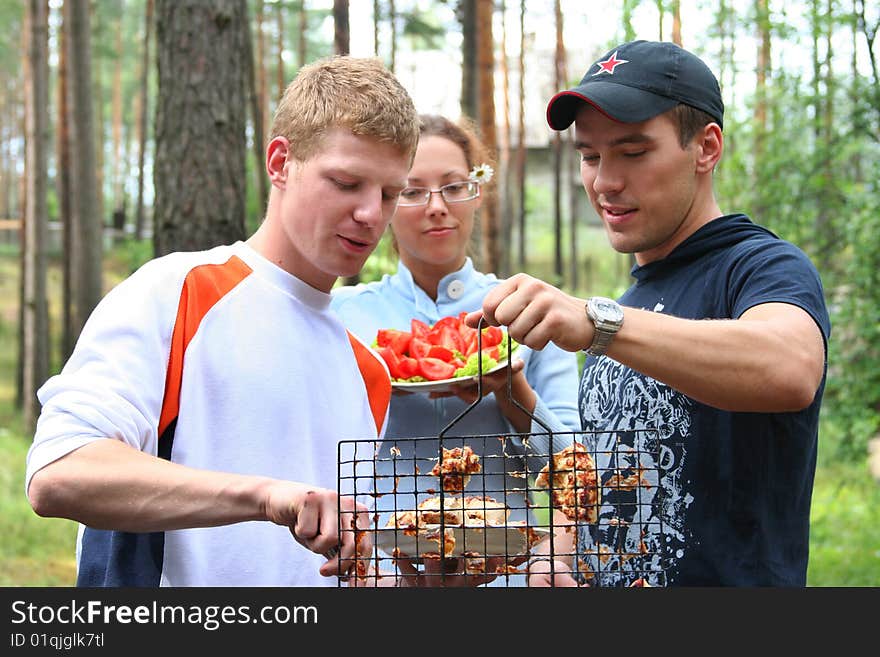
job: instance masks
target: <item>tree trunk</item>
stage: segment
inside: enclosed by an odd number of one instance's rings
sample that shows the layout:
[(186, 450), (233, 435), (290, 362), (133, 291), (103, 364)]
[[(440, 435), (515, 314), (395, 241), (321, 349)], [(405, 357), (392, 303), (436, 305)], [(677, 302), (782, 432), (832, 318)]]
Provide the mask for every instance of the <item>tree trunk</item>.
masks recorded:
[[(848, 92), (852, 113), (850, 118), (855, 134), (865, 134), (865, 117), (859, 105), (859, 83), (860, 77), (858, 61), (858, 38), (859, 34), (857, 20), (853, 19), (851, 25), (852, 29), (851, 36), (851, 59), (850, 63), (851, 77)], [(864, 183), (863, 157), (861, 152), (855, 152), (852, 157), (853, 180), (857, 183)], [(858, 0), (852, 0), (852, 14), (854, 18), (858, 16)]]
[(756, 12), (757, 16), (757, 24), (759, 35), (758, 44), (756, 74), (756, 102), (754, 118), (758, 132), (761, 138), (756, 146), (756, 160), (763, 151), (763, 137), (767, 129), (767, 83), (770, 73), (770, 57), (771, 47), (768, 0), (757, 0)]
[(512, 207), (512, 200), (510, 154), (511, 127), (510, 122), (510, 90), (509, 69), (507, 53), (507, 6), (506, 1), (502, 0), (500, 6), (502, 22), (502, 33), (500, 57), (502, 70), (503, 88), (503, 128), (500, 140), (499, 169), (498, 183), (495, 187), (501, 189), (500, 197), (501, 201), (500, 210), (500, 231), (505, 247), (500, 252), (499, 275), (506, 277), (511, 273), (511, 248), (513, 236)]
[(9, 152), (9, 141), (7, 137), (8, 130), (7, 121), (12, 115), (10, 99), (8, 95), (9, 91), (8, 75), (4, 72), (0, 72), (0, 219), (10, 218), (10, 189), (9, 180), (11, 173), (11, 156)]
[(390, 41), (391, 39), (391, 46), (390, 63), (389, 67), (392, 72), (396, 71), (397, 38), (397, 16), (395, 0), (389, 0), (389, 21), (391, 28)]
[(380, 47), (380, 35), (381, 9), (380, 0), (373, 0), (373, 32), (374, 46), (373, 53), (375, 57), (379, 57)]
[(245, 238), (245, 106), (246, 63), (240, 53), (245, 49), (243, 23), (247, 16), (245, 0), (157, 0), (158, 98), (156, 129), (155, 204), (156, 226), (154, 241), (157, 256), (179, 250), (199, 250)]
[(67, 36), (68, 26), (63, 19), (59, 26), (57, 106), (57, 169), (56, 180), (58, 200), (59, 218), (62, 234), (62, 296), (61, 307), (62, 323), (61, 346), (61, 360), (66, 361), (72, 352), (74, 344), (72, 283), (74, 274), (72, 268), (72, 242), (73, 224), (72, 217), (73, 207), (71, 183), (71, 137), (70, 133), (71, 115), (69, 104), (68, 38)]
[(35, 393), (49, 375), (49, 348), (46, 274), (47, 211), (47, 158), (49, 135), (48, 102), (48, 0), (27, 0), (25, 30), (28, 37), (28, 69), (26, 93), (26, 150), (27, 208), (24, 225), (25, 239), (23, 279), (23, 417), (26, 429), (31, 433), (35, 427), (40, 406)]
[(74, 275), (72, 288), (73, 304), (73, 340), (77, 338), (86, 320), (102, 296), (102, 224), (100, 212), (97, 172), (98, 162), (95, 151), (96, 142), (93, 115), (94, 86), (92, 79), (89, 0), (68, 0), (64, 4), (68, 43), (70, 103), (72, 116), (71, 127), (71, 183), (73, 194), (71, 269)]
[[(756, 0), (756, 14), (758, 37), (758, 47), (756, 59), (756, 85), (754, 119), (754, 129), (755, 137), (753, 147), (754, 161), (762, 163), (764, 159), (763, 154), (765, 150), (768, 130), (768, 81), (771, 73), (770, 46), (770, 26), (768, 0)], [(764, 203), (759, 194), (753, 208), (753, 212), (759, 217), (765, 214)], [(760, 172), (759, 177), (755, 182), (760, 183)]]
[(720, 67), (718, 78), (721, 89), (726, 89), (725, 72), (725, 67), (727, 60), (727, 16), (728, 12), (727, 5), (727, 0), (719, 0), (716, 15), (716, 19), (715, 28), (717, 32), (719, 49), (718, 56)]
[(640, 0), (624, 0), (622, 11), (622, 21), (624, 32), (624, 41), (627, 42), (636, 39), (636, 32), (632, 22), (633, 14)]
[[(334, 53), (338, 55), (348, 55), (350, 51), (349, 7), (348, 0), (334, 0), (333, 5), (334, 33)], [(343, 278), (343, 285), (356, 285), (361, 281), (359, 272)]]
[(680, 0), (672, 0), (672, 15), (673, 19), (672, 34), (672, 42), (682, 47), (681, 22), (681, 13)]
[(122, 62), (123, 56), (122, 19), (120, 14), (115, 21), (115, 58), (113, 71), (111, 100), (112, 104), (112, 131), (111, 129), (113, 159), (112, 164), (113, 207), (114, 227), (117, 227), (117, 215), (124, 206), (123, 186), (127, 173), (127, 168), (124, 163), (122, 129), (123, 131), (122, 88)]
[(478, 88), (477, 55), (477, 5), (480, 0), (459, 0), (458, 13), (462, 28), (462, 75), (460, 109), (463, 115), (479, 121)]
[[(575, 151), (574, 140), (574, 129), (570, 128), (565, 132), (560, 181), (563, 191), (562, 200), (567, 198), (568, 203), (569, 249), (569, 261), (568, 286), (573, 290), (577, 289), (579, 281), (578, 227), (578, 214), (577, 209), (580, 197), (574, 193), (573, 176), (571, 164)], [(558, 41), (557, 45), (562, 83), (560, 89), (568, 86), (567, 63), (567, 53), (564, 42), (563, 21), (561, 13), (559, 17), (559, 32), (557, 36)], [(561, 137), (563, 133), (558, 133)]]
[[(497, 153), (496, 121), (494, 95), (494, 50), (493, 25), (494, 3), (490, 0), (480, 0), (476, 5), (477, 62), (479, 93), (479, 123), (482, 139), (490, 153)], [(500, 252), (497, 185), (492, 185), (487, 191), (481, 209), (482, 238), (481, 243), (482, 271), (498, 272), (500, 260)]]
[(137, 121), (138, 139), (138, 161), (137, 204), (135, 216), (135, 239), (139, 240), (143, 239), (145, 223), (144, 197), (145, 155), (148, 138), (149, 95), (150, 47), (154, 17), (154, 0), (146, 0), (145, 19), (145, 33), (141, 60), (140, 81), (140, 101)]
[[(863, 0), (858, 0), (858, 6), (856, 20), (859, 30), (865, 38), (866, 48), (871, 68), (871, 85), (873, 102), (869, 102), (868, 106), (874, 109), (877, 114), (877, 119), (880, 119), (880, 66), (875, 55), (875, 42), (877, 37), (880, 32), (880, 20), (869, 26), (866, 14), (866, 2)], [(873, 132), (871, 133), (875, 141), (880, 141), (880, 132)]]
[[(266, 75), (265, 54), (264, 13), (264, 0), (256, 0), (256, 25), (255, 66), (257, 93), (257, 100), (261, 115), (261, 122), (264, 128), (264, 139), (265, 137), (265, 132), (271, 124), (271, 118), (268, 111), (268, 100)], [(262, 168), (262, 155), (260, 165)]]
[[(277, 64), (276, 68), (277, 100), (279, 103), (287, 86), (287, 80), (283, 58), (284, 46), (284, 21), (283, 16), (284, 6), (282, 2), (276, 4), (277, 44)], [(301, 3), (301, 13), (305, 13), (305, 1)], [(304, 33), (301, 37), (300, 50), (303, 46), (302, 41), (305, 37)], [(304, 59), (300, 59), (300, 67), (304, 63)]]
[(663, 32), (664, 6), (664, 0), (655, 0), (658, 12), (658, 41), (663, 41), (664, 40), (663, 36), (664, 32)]
[[(553, 212), (554, 232), (554, 263), (555, 285), (561, 285), (563, 281), (562, 230), (562, 161), (563, 157), (562, 146), (562, 136), (560, 131), (553, 131), (553, 158), (554, 166), (553, 170), (554, 192)], [(566, 87), (565, 57), (563, 37), (563, 19), (560, 0), (554, 0), (556, 43), (554, 59), (554, 89), (558, 91)]]
[(517, 183), (518, 201), (517, 205), (519, 242), (518, 263), (520, 270), (526, 270), (526, 217), (527, 213), (526, 202), (526, 154), (525, 131), (525, 49), (526, 45), (525, 30), (525, 0), (520, 0), (519, 24), (520, 42), (518, 64), (518, 125), (517, 132), (518, 138), (516, 156)]
[[(308, 33), (308, 17), (305, 0), (301, 0), (298, 16), (299, 20), (298, 58), (300, 68), (308, 62), (308, 41), (307, 37)], [(281, 38), (279, 35), (279, 54), (281, 51)]]
[[(573, 290), (577, 290), (580, 283), (580, 259), (578, 250), (579, 240), (579, 209), (582, 203), (580, 194), (576, 192), (579, 186), (575, 182), (572, 169), (572, 161), (576, 155), (574, 129), (568, 129), (566, 138), (567, 164), (564, 170), (564, 178), (568, 200), (569, 232), (569, 275), (568, 286)], [(589, 265), (588, 257), (584, 262)]]
[(268, 181), (264, 163), (264, 150), (265, 146), (262, 103), (258, 92), (255, 68), (262, 68), (261, 60), (254, 62), (250, 21), (246, 18), (241, 24), (245, 49), (245, 73), (253, 132), (253, 142), (255, 183), (259, 207), (260, 219), (266, 208), (268, 193)]
[[(18, 194), (19, 216), (21, 228), (19, 232), (19, 258), (21, 274), (18, 278), (18, 297), (19, 301), (18, 316), (18, 357), (16, 365), (16, 389), (15, 408), (22, 409), (24, 401), (24, 368), (25, 351), (24, 347), (25, 337), (25, 277), (22, 273), (26, 270), (25, 255), (27, 249), (25, 224), (27, 209), (27, 177), (21, 174), (18, 178)], [(20, 135), (27, 135), (27, 112), (26, 105), (27, 89), (30, 85), (29, 72), (29, 31), (25, 27), (27, 7), (25, 8), (20, 30), (20, 57), (22, 74), (20, 101), (18, 105), (21, 111), (17, 121)], [(27, 149), (26, 142), (23, 148)]]
[(9, 89), (8, 78), (5, 72), (0, 71), (0, 219), (10, 218), (10, 196), (11, 158), (9, 154), (9, 141), (6, 136), (8, 131), (6, 121), (12, 114), (10, 101), (8, 95)]
[(348, 0), (333, 0), (333, 7), (334, 29), (334, 52), (338, 55), (348, 55), (350, 51), (349, 3)]
[(821, 160), (821, 185), (816, 205), (817, 209), (814, 228), (817, 246), (817, 265), (821, 271), (830, 273), (837, 268), (839, 259), (834, 252), (834, 246), (840, 243), (838, 238), (834, 219), (835, 209), (840, 203), (839, 192), (835, 184), (834, 166), (832, 153), (834, 138), (834, 95), (836, 91), (836, 73), (833, 69), (833, 13), (831, 0), (826, 0), (826, 12), (821, 14), (821, 7), (817, 6), (817, 34), (824, 37), (825, 45), (824, 59), (819, 69), (824, 90), (821, 96), (817, 97), (816, 107), (818, 120), (816, 134), (818, 155)]
[[(102, 57), (96, 57), (94, 52), (90, 52), (92, 76), (93, 129), (96, 181), (97, 197), (97, 220), (102, 234), (105, 222), (104, 165), (104, 114)], [(103, 33), (100, 25), (94, 26), (93, 21), (100, 23), (102, 17), (102, 13), (95, 14), (91, 1), (87, 0), (88, 4), (90, 49), (91, 47), (91, 33), (93, 29), (98, 34)]]
[[(718, 39), (720, 48), (719, 53), (719, 60), (720, 66), (718, 79), (722, 90), (726, 92), (729, 98), (728, 107), (736, 107), (736, 66), (735, 62), (736, 18), (736, 11), (727, 0), (721, 0), (718, 7), (717, 22)], [(732, 161), (738, 142), (736, 135), (731, 132), (725, 136), (725, 154), (724, 159)]]

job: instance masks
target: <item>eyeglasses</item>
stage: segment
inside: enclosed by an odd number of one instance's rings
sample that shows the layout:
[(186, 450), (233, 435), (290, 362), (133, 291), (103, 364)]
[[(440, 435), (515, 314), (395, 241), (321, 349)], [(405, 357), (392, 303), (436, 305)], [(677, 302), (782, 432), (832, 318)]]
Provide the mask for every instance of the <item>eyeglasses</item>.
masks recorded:
[(400, 194), (398, 206), (420, 206), (428, 204), (433, 193), (440, 193), (446, 203), (455, 203), (467, 201), (476, 198), (479, 194), (479, 183), (474, 181), (464, 181), (445, 185), (437, 189), (432, 189), (420, 187), (407, 187)]

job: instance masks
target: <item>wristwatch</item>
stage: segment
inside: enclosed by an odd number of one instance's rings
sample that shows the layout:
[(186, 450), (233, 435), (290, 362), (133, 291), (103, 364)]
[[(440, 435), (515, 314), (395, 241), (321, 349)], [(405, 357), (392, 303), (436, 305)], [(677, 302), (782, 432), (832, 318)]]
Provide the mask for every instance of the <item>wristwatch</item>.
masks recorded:
[(614, 300), (603, 297), (590, 297), (585, 304), (586, 315), (594, 326), (594, 336), (591, 345), (583, 351), (590, 355), (597, 356), (604, 355), (614, 337), (621, 327), (624, 319), (623, 308)]

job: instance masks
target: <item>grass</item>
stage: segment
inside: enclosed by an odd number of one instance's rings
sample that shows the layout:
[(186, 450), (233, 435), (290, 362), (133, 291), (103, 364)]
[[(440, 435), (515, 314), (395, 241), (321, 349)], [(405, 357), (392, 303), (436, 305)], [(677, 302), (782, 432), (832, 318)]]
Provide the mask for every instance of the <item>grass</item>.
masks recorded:
[[(0, 586), (72, 586), (75, 582), (74, 548), (77, 524), (67, 520), (39, 518), (33, 513), (25, 497), (23, 483), (25, 459), (30, 442), (19, 412), (14, 406), (17, 337), (18, 259), (14, 253), (0, 248), (0, 537)], [(813, 498), (808, 587), (845, 587), (880, 586), (880, 485), (868, 473), (866, 458), (857, 463), (836, 459), (831, 442), (822, 440), (820, 435), (820, 452)], [(128, 245), (116, 250), (106, 259), (105, 288), (113, 285), (136, 266), (137, 250)], [(57, 319), (60, 278), (55, 264), (50, 272), (50, 315)], [(616, 288), (618, 279), (606, 286)], [(59, 323), (53, 319), (53, 328)]]
[[(21, 415), (14, 406), (16, 388), (18, 268), (17, 256), (4, 253), (0, 256), (0, 355), (0, 537), (0, 586), (66, 586), (75, 584), (75, 547), (76, 523), (61, 519), (43, 519), (36, 516), (28, 505), (24, 491), (24, 464), (30, 441), (26, 434)], [(50, 280), (57, 278), (57, 271), (53, 271)]]
[(880, 586), (880, 482), (872, 478), (865, 462), (857, 463), (834, 461), (829, 446), (820, 450), (812, 503), (811, 524), (810, 559), (807, 578), (809, 586), (824, 587)]
[(37, 517), (30, 508), (24, 495), (24, 465), (29, 442), (24, 438), (23, 431), (4, 427), (0, 428), (0, 515), (0, 533), (3, 537), (0, 547), (0, 586), (70, 586), (75, 584), (75, 559), (74, 555), (76, 531), (77, 526), (74, 522), (61, 519), (46, 519)]

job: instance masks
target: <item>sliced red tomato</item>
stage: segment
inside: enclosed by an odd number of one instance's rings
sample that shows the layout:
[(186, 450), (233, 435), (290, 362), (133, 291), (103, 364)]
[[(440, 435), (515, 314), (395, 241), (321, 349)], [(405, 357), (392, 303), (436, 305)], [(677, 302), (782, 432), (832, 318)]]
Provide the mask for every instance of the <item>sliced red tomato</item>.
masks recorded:
[[(448, 364), (455, 359), (456, 352), (466, 357), (476, 352), (479, 343), (484, 352), (497, 359), (498, 350), (490, 351), (504, 340), (504, 333), (500, 327), (487, 327), (483, 329), (481, 337), (477, 330), (466, 325), (464, 321), (468, 313), (463, 311), (455, 316), (451, 315), (441, 318), (432, 326), (416, 318), (411, 319), (411, 331), (392, 329), (380, 329), (377, 334), (376, 342), (377, 346), (387, 348), (397, 356), (396, 361), (386, 357), (386, 362), (400, 374), (394, 378), (409, 378), (421, 374), (420, 367), (411, 364), (401, 365), (405, 358), (420, 360), (427, 357), (442, 361)], [(417, 370), (408, 374), (413, 369)]]
[(427, 336), (426, 337), (426, 341), (433, 345), (438, 345), (442, 344), (442, 327), (432, 327)]
[(387, 346), (382, 346), (377, 348), (378, 352), (388, 366), (389, 372), (392, 379), (403, 378), (409, 378), (401, 376), (399, 366), (399, 358), (392, 348)]
[(416, 358), (405, 356), (401, 356), (398, 363), (399, 378), (404, 379), (408, 379), (419, 374), (418, 361)]
[(433, 326), (427, 338), (431, 344), (443, 346), (451, 350), (460, 351), (465, 347), (457, 327), (453, 328), (448, 323), (442, 324), (439, 323)]
[(467, 324), (462, 323), (459, 327), (459, 332), (466, 344), (472, 336), (476, 335), (477, 330), (466, 325)]
[(471, 340), (477, 333), (477, 329), (472, 328), (465, 323), (465, 319), (468, 313), (463, 311), (458, 315), (459, 323), (458, 329), (466, 348), (470, 344)]
[(458, 330), (461, 323), (459, 317), (455, 316), (447, 316), (440, 319), (433, 325), (432, 330), (438, 330), (443, 327), (448, 327), (453, 329)]
[(462, 352), (466, 357), (476, 352), (477, 348), (478, 333), (475, 329), (473, 332), (466, 340), (465, 344), (465, 348)]
[(493, 347), (499, 344), (503, 338), (503, 332), (498, 326), (490, 326), (483, 329), (482, 342), (482, 348), (484, 349), (489, 347)]
[(446, 347), (441, 345), (432, 345), (427, 355), (428, 357), (437, 358), (445, 362), (452, 362), (454, 358), (453, 351)]
[(459, 352), (463, 352), (465, 348), (465, 343), (460, 333), (457, 328), (447, 327), (441, 328), (440, 340), (440, 344), (448, 349)]
[(401, 355), (407, 353), (412, 338), (412, 334), (406, 331), (395, 329), (380, 329), (377, 333), (376, 342), (379, 347), (390, 347), (397, 355)]
[(436, 358), (425, 357), (418, 360), (419, 370), (420, 374), (427, 380), (440, 380), (452, 378), (456, 368), (451, 364)]
[(497, 361), (499, 357), (499, 350), (497, 346), (493, 347), (485, 347), (482, 349), (482, 353), (489, 356)]
[(414, 317), (411, 321), (411, 333), (413, 337), (426, 340), (427, 336), (430, 331), (430, 328), (428, 324)]
[(432, 346), (428, 341), (413, 337), (411, 340), (409, 348), (408, 355), (417, 359), (426, 357)]

